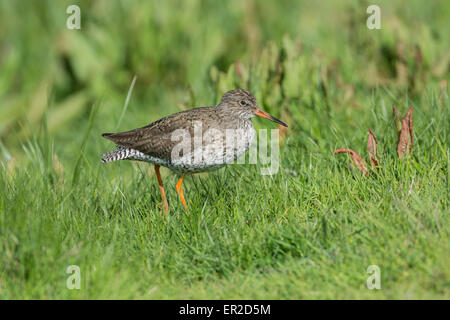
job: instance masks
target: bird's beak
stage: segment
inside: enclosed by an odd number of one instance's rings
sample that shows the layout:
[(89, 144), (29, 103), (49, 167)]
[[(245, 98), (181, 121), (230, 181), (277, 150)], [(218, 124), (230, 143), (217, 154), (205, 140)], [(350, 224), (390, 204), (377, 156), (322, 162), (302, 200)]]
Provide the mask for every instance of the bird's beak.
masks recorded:
[(281, 125), (285, 127), (287, 127), (289, 126), (285, 123), (274, 117), (268, 113), (260, 109), (258, 109), (254, 112), (255, 114), (256, 115), (265, 118), (266, 118)]

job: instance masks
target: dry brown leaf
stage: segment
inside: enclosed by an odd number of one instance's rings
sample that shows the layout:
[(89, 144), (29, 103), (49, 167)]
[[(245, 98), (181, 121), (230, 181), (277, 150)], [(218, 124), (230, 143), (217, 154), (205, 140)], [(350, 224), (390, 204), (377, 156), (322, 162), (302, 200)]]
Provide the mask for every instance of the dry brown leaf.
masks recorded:
[(413, 144), (413, 119), (412, 117), (413, 107), (410, 107), (404, 118), (402, 120), (402, 126), (400, 134), (399, 141), (397, 147), (397, 152), (399, 159), (403, 158), (407, 150), (409, 150), (409, 154), (413, 153), (412, 152)]
[(412, 154), (412, 150), (414, 145), (413, 130), (413, 107), (411, 106), (408, 110), (408, 111), (405, 117), (407, 117), (408, 121), (410, 137), (409, 154)]
[(402, 127), (397, 148), (397, 152), (398, 156), (400, 159), (404, 156), (410, 141), (409, 138), (409, 123), (408, 119), (404, 118), (402, 121)]
[(368, 146), (369, 159), (372, 167), (376, 167), (379, 166), (379, 163), (377, 159), (378, 158), (377, 145), (378, 143), (376, 138), (374, 134), (369, 127)]
[(367, 164), (363, 158), (353, 150), (348, 148), (340, 148), (342, 149), (338, 149), (333, 152), (335, 154), (343, 153), (347, 153), (350, 154), (352, 161), (359, 171), (365, 175), (367, 175)]

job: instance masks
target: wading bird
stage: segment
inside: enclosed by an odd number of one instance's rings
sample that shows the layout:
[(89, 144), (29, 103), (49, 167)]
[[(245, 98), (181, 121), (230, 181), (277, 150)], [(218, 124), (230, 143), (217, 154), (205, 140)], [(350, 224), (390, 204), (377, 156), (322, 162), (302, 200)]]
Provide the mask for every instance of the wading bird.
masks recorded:
[[(164, 166), (178, 173), (180, 177), (176, 185), (176, 189), (183, 205), (187, 210), (187, 206), (183, 192), (182, 183), (184, 175), (188, 174), (214, 170), (232, 162), (248, 150), (255, 138), (256, 133), (251, 118), (258, 116), (266, 118), (286, 127), (285, 123), (260, 109), (253, 94), (246, 90), (240, 89), (235, 89), (224, 94), (220, 102), (217, 106), (195, 108), (170, 115), (141, 128), (119, 133), (105, 133), (101, 135), (117, 144), (116, 149), (103, 155), (102, 162), (109, 162), (127, 159), (148, 162), (154, 165), (163, 203), (165, 210), (169, 210), (168, 204), (160, 173), (160, 166)], [(227, 136), (233, 133), (237, 136), (236, 143), (228, 144)], [(195, 139), (199, 133), (201, 137), (199, 145)]]

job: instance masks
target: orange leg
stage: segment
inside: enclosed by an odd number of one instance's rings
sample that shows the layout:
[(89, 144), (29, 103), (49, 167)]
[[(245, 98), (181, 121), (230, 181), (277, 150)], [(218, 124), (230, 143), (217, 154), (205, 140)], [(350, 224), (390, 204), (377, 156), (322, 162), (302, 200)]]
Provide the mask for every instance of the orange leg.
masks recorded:
[(176, 189), (182, 203), (185, 209), (188, 210), (187, 204), (184, 197), (182, 184), (183, 176), (181, 176), (176, 185)]
[(165, 192), (162, 181), (159, 169), (160, 167), (159, 165), (155, 165), (154, 167), (158, 181), (159, 187), (161, 194), (162, 201), (164, 205), (165, 211), (167, 212), (169, 211), (168, 202), (166, 197)]

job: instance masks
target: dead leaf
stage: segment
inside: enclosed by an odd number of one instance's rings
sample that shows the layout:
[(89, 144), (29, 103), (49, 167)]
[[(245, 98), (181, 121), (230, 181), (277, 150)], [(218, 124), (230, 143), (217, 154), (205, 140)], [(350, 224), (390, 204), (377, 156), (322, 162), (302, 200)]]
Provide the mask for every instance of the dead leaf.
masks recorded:
[(400, 137), (398, 141), (397, 150), (397, 154), (400, 159), (404, 157), (407, 150), (409, 151), (409, 154), (411, 154), (414, 143), (413, 130), (413, 122), (412, 113), (414, 109), (413, 107), (409, 107), (408, 111), (402, 121), (402, 129), (400, 133)]
[(399, 141), (397, 147), (397, 152), (399, 159), (403, 158), (408, 149), (410, 155), (412, 153), (413, 143), (413, 119), (412, 117), (413, 107), (411, 106), (402, 120), (402, 126), (400, 134)]
[(357, 168), (362, 174), (367, 175), (367, 164), (363, 158), (353, 150), (348, 148), (342, 148), (334, 151), (333, 154), (345, 153), (349, 153), (354, 164)]
[(376, 167), (379, 166), (379, 163), (377, 159), (378, 158), (377, 145), (378, 143), (376, 138), (374, 134), (369, 127), (368, 146), (369, 159), (372, 167)]
[(397, 152), (398, 156), (400, 159), (404, 156), (410, 142), (409, 125), (409, 121), (405, 117), (402, 121), (402, 127), (397, 148)]
[(413, 144), (414, 146), (413, 129), (413, 114), (412, 116), (413, 111), (413, 107), (411, 106), (408, 110), (408, 111), (405, 117), (406, 118), (408, 119), (409, 131), (410, 137), (409, 154), (412, 154)]

